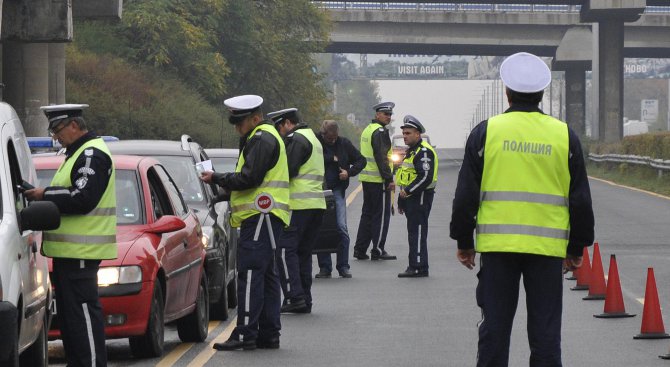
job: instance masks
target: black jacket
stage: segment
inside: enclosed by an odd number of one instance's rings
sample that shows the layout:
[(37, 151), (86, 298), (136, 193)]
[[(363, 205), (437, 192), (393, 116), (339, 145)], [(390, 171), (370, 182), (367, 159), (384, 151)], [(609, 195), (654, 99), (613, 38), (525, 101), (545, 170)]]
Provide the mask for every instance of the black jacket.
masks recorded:
[[(86, 150), (78, 156), (70, 173), (70, 179), (74, 186), (68, 187), (52, 186), (45, 188), (43, 200), (54, 202), (59, 209), (61, 214), (87, 214), (97, 206), (108, 186), (112, 170), (112, 161), (110, 156), (96, 148), (86, 149)], [(92, 132), (88, 132), (68, 147), (65, 152), (66, 160), (73, 159), (72, 155), (85, 143), (98, 137)]]
[[(339, 168), (346, 170), (350, 178), (357, 175), (366, 167), (366, 160), (357, 148), (353, 146), (350, 140), (344, 137), (338, 137), (333, 145), (329, 146), (324, 140), (320, 133), (316, 136), (322, 144), (324, 152), (324, 160), (326, 172), (326, 176), (328, 176), (328, 170), (335, 170), (339, 175)], [(349, 185), (349, 179), (343, 181), (339, 180), (333, 181), (326, 180), (326, 189), (341, 188), (346, 189)], [(334, 159), (336, 155), (337, 160)]]
[(279, 158), (280, 146), (278, 141), (272, 134), (262, 130), (258, 130), (253, 137), (247, 140), (248, 134), (244, 136), (240, 139), (240, 151), (245, 163), (242, 167), (240, 172), (214, 173), (212, 178), (213, 182), (221, 186), (228, 191), (239, 191), (257, 187), (261, 185), (265, 177), (266, 173), (276, 165)]
[[(468, 138), (466, 145), (463, 163), (459, 173), (456, 191), (452, 208), (452, 217), (450, 225), (450, 237), (456, 240), (459, 249), (469, 249), (474, 248), (473, 232), (476, 226), (476, 217), (480, 202), (480, 190), (484, 164), (484, 150), (488, 120), (485, 120), (474, 128)], [(584, 162), (583, 154), (579, 138), (569, 127), (569, 159), (568, 164), (570, 176), (569, 199), (570, 232), (567, 253), (576, 256), (582, 256), (583, 247), (591, 245), (594, 239), (594, 218), (589, 184)], [(504, 112), (521, 111), (526, 112), (542, 112), (537, 106), (519, 105), (514, 105)]]

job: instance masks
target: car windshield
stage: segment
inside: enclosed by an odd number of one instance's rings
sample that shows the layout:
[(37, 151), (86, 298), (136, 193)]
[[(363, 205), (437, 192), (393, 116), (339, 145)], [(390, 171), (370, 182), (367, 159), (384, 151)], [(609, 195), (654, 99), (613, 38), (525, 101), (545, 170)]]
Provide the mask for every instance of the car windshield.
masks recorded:
[(213, 166), (216, 172), (234, 172), (236, 167), (237, 161), (237, 157), (209, 157), (212, 161)]
[(205, 197), (202, 184), (199, 178), (192, 159), (190, 156), (166, 156), (152, 155), (165, 167), (179, 189), (184, 199), (188, 205), (206, 206)]
[[(142, 213), (140, 195), (140, 191), (136, 171), (132, 170), (116, 170), (116, 205), (117, 225), (123, 225), (144, 224), (144, 219)], [(56, 169), (37, 169), (37, 187), (46, 187), (50, 185), (52, 179), (56, 172)]]

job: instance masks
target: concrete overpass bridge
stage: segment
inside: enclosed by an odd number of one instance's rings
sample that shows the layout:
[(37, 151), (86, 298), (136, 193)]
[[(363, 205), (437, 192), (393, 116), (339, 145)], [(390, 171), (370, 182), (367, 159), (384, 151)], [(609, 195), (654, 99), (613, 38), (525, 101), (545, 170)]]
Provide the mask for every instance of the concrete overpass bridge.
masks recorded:
[(0, 34), (1, 50), (0, 55), (2, 88), (0, 88), (0, 99), (9, 103), (14, 107), (23, 123), (27, 135), (45, 136), (48, 123), (39, 107), (43, 105), (65, 103), (65, 55), (64, 44), (71, 41), (73, 36), (73, 19), (120, 19), (122, 11), (122, 0), (0, 0), (2, 25)]
[(594, 120), (599, 122), (594, 129), (601, 141), (620, 141), (623, 135), (623, 57), (670, 57), (670, 0), (658, 0), (514, 0), (483, 4), (457, 0), (448, 2), (434, 1), (407, 2), (315, 1), (317, 5), (327, 8), (335, 24), (327, 52), (410, 54), (474, 55), (507, 55), (520, 51), (526, 51), (553, 58), (553, 70), (566, 70), (566, 101), (567, 121), (578, 131), (584, 132), (585, 100), (585, 71), (593, 69), (594, 97)]

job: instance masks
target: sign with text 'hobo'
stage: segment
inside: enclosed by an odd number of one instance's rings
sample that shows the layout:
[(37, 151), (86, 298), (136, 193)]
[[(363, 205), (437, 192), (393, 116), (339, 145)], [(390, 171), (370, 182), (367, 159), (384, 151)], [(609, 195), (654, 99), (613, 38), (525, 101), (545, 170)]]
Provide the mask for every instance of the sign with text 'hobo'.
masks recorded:
[(645, 100), (641, 100), (641, 116), (640, 120), (646, 122), (651, 123), (655, 123), (658, 118), (658, 100), (654, 99), (653, 100), (647, 99), (643, 99)]

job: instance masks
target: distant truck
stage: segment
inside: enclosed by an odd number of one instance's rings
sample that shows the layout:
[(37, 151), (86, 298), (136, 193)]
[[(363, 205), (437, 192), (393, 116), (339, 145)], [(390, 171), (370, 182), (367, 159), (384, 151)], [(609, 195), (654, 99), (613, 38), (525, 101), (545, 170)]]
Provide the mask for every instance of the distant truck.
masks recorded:
[[(405, 157), (406, 151), (408, 147), (404, 142), (403, 136), (401, 134), (397, 134), (392, 136), (392, 151), (391, 160), (393, 163), (394, 170), (401, 165)], [(423, 140), (432, 145), (430, 141), (430, 137), (425, 133), (421, 135)]]

